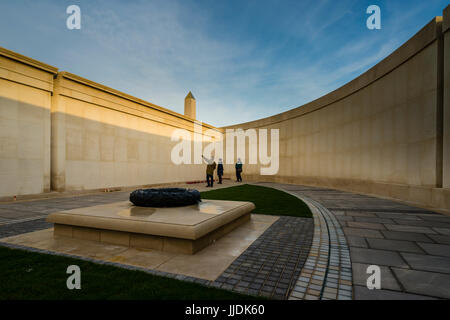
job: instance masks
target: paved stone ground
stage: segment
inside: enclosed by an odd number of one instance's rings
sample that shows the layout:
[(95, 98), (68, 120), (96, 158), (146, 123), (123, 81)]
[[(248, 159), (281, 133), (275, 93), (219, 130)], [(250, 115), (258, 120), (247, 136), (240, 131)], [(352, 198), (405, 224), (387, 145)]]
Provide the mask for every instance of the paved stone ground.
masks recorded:
[[(422, 209), (409, 206), (388, 200), (335, 190), (293, 185), (277, 185), (286, 190), (315, 200), (332, 212), (342, 226), (349, 246), (352, 265), (354, 299), (417, 299), (450, 298), (450, 217)], [(374, 264), (381, 267), (381, 290), (369, 290), (366, 286), (367, 276), (366, 272), (367, 266)]]
[[(211, 281), (139, 268), (130, 268), (134, 270), (140, 270), (157, 275), (166, 276), (186, 281), (190, 281), (214, 287), (220, 287), (230, 290), (251, 295), (262, 295), (275, 299), (287, 299), (298, 278), (310, 250), (314, 225), (312, 218), (282, 217), (271, 226), (248, 248), (234, 261), (216, 281)], [(45, 222), (45, 217), (52, 212), (128, 200), (129, 192), (122, 192), (100, 193), (88, 195), (82, 195), (71, 197), (0, 203), (0, 243), (2, 238), (44, 229), (51, 228), (53, 224)], [(201, 185), (182, 186), (197, 189), (201, 191), (211, 190)], [(227, 181), (224, 185), (215, 187), (226, 187), (235, 184)], [(50, 254), (55, 254), (52, 252), (32, 249), (34, 251)], [(30, 249), (25, 247), (6, 245), (15, 248)], [(129, 268), (129, 266), (118, 264), (113, 264), (120, 267)], [(93, 259), (86, 259), (93, 262), (104, 263)]]
[(111, 193), (101, 193), (90, 195), (63, 198), (45, 199), (30, 201), (25, 201), (5, 203), (0, 203), (0, 238), (2, 238), (43, 229), (51, 228), (52, 224), (46, 222), (45, 217), (50, 213), (63, 210), (68, 210), (72, 209), (127, 200), (129, 196), (129, 192), (113, 192)]
[[(118, 191), (114, 192), (100, 192), (84, 195), (56, 197), (44, 199), (9, 202), (0, 202), (0, 238), (11, 236), (22, 233), (30, 232), (51, 227), (53, 225), (45, 223), (45, 218), (49, 213), (65, 210), (111, 203), (128, 200), (131, 191)], [(194, 188), (200, 191), (207, 191), (211, 189), (205, 187), (204, 183), (199, 184), (179, 185), (174, 185), (174, 187)], [(234, 183), (225, 179), (222, 185), (215, 184), (214, 189), (228, 187), (234, 185)]]
[(221, 288), (235, 291), (240, 293), (265, 296), (274, 299), (287, 299), (296, 283), (310, 250), (314, 228), (313, 219), (309, 218), (289, 217), (281, 217), (271, 226), (225, 270), (223, 274), (214, 281), (213, 285)]
[(291, 300), (349, 300), (353, 299), (352, 273), (350, 258), (350, 253), (344, 233), (339, 223), (333, 214), (323, 206), (317, 202), (305, 196), (291, 192), (278, 184), (256, 183), (267, 185), (274, 188), (283, 190), (299, 198), (306, 203), (311, 210), (314, 222), (314, 231), (312, 243), (307, 259), (301, 272), (288, 299)]
[[(350, 250), (351, 266), (354, 299), (421, 299), (450, 298), (450, 217), (383, 199), (335, 190), (294, 185), (271, 184), (292, 193), (312, 199), (326, 208), (341, 225)], [(0, 238), (50, 227), (43, 218), (50, 212), (126, 200), (130, 192), (113, 192), (71, 197), (18, 202), (14, 203), (0, 203)], [(372, 263), (381, 267), (381, 290), (368, 290), (366, 286), (366, 267)], [(193, 281), (205, 282), (194, 278)], [(197, 184), (189, 187), (198, 188)], [(186, 277), (174, 276), (181, 279)]]

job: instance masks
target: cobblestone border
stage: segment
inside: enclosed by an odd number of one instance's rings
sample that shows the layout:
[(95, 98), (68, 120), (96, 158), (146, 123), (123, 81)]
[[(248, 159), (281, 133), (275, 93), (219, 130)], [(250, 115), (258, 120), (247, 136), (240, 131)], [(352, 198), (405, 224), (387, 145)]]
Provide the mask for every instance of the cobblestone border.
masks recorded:
[(299, 300), (303, 299), (310, 300), (351, 300), (353, 296), (352, 279), (352, 271), (351, 266), (350, 253), (344, 233), (339, 223), (332, 213), (319, 203), (307, 197), (298, 195), (287, 190), (279, 189), (299, 198), (307, 204), (313, 213), (314, 223), (314, 233), (312, 245), (305, 265), (288, 300)]

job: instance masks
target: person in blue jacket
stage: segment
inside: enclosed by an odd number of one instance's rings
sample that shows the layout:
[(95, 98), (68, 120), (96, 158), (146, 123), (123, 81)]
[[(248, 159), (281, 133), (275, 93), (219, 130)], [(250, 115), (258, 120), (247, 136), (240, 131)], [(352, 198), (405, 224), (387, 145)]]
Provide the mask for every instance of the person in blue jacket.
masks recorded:
[(224, 171), (223, 162), (222, 158), (219, 158), (218, 162), (217, 173), (219, 181), (218, 184), (222, 184), (222, 178)]
[(242, 182), (242, 176), (241, 178), (242, 168), (242, 163), (240, 158), (238, 158), (237, 163), (235, 165), (236, 172), (236, 176), (237, 182)]

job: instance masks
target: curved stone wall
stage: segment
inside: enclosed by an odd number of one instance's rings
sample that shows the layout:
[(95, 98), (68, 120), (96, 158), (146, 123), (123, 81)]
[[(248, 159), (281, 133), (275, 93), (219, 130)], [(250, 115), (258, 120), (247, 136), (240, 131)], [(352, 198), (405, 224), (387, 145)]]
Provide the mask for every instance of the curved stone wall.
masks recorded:
[[(277, 175), (260, 175), (260, 166), (248, 164), (244, 168), (245, 176), (249, 179), (329, 187), (392, 198), (429, 208), (446, 211), (450, 209), (448, 133), (449, 120), (445, 124), (446, 139), (444, 139), (443, 105), (444, 61), (447, 69), (445, 74), (448, 79), (448, 50), (444, 51), (444, 42), (442, 17), (436, 17), (407, 42), (385, 59), (357, 78), (338, 89), (316, 100), (295, 109), (263, 119), (228, 127), (223, 129), (249, 128), (262, 129), (279, 129), (280, 139), (280, 167)], [(448, 16), (445, 14), (445, 41), (448, 49)], [(447, 121), (448, 112), (448, 81), (446, 91)], [(226, 165), (227, 172), (233, 171), (232, 166)]]
[[(280, 165), (277, 175), (260, 175), (260, 165), (244, 164), (244, 178), (249, 179), (322, 186), (391, 198), (444, 212), (450, 212), (450, 21), (450, 7), (446, 7), (443, 17), (436, 17), (396, 51), (368, 71), (342, 87), (308, 104), (274, 116), (225, 128), (217, 128), (203, 124), (203, 131), (219, 133), (228, 128), (255, 128), (280, 129)], [(170, 138), (175, 129), (187, 129), (195, 139), (193, 119), (83, 78), (5, 49), (0, 49), (0, 198), (51, 191), (85, 190), (203, 180), (205, 167), (201, 164), (176, 166), (170, 159), (171, 151), (175, 143)], [(233, 165), (225, 165), (225, 171), (229, 176), (234, 170)]]

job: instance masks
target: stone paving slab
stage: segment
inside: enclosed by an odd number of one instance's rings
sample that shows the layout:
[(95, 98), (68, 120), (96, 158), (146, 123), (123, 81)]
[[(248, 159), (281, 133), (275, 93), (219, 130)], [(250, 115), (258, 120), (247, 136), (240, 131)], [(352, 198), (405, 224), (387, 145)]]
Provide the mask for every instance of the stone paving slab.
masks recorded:
[(450, 244), (450, 236), (444, 235), (429, 235), (429, 237), (437, 243), (442, 244)]
[(394, 219), (398, 219), (414, 221), (420, 221), (422, 220), (421, 215), (419, 215), (412, 213), (407, 213), (395, 212), (397, 213), (391, 212), (378, 212), (377, 211), (376, 216), (382, 218)]
[[(385, 266), (380, 266), (381, 276), (381, 288), (397, 291), (401, 291), (401, 287), (393, 273), (389, 267)], [(354, 284), (366, 287), (367, 283), (367, 278), (368, 274), (366, 273), (367, 269), (370, 265), (365, 263), (352, 263), (352, 268), (354, 277)]]
[(438, 221), (442, 222), (449, 223), (449, 219), (448, 216), (446, 216), (435, 214), (437, 215), (418, 215), (416, 216), (424, 220), (431, 221)]
[(351, 258), (352, 262), (366, 263), (378, 265), (383, 266), (395, 266), (399, 267), (408, 268), (408, 264), (404, 261), (399, 253), (394, 251), (373, 249), (366, 248), (362, 248), (350, 247)]
[(358, 222), (348, 221), (350, 222), (346, 222), (346, 225), (351, 228), (369, 229), (376, 230), (386, 230), (386, 229), (383, 224), (379, 223), (365, 222)]
[(421, 253), (425, 253), (423, 249), (422, 249), (414, 242), (410, 241), (398, 240), (378, 239), (374, 239), (368, 238), (367, 241), (370, 247), (376, 249), (404, 252)]
[(347, 235), (347, 237), (346, 235), (347, 241), (350, 247), (357, 247), (366, 248), (368, 247), (368, 243), (366, 240), (366, 238), (357, 236)]
[(445, 235), (450, 235), (450, 228), (433, 227), (432, 228), (432, 229), (440, 234)]
[(372, 238), (383, 238), (383, 237), (382, 233), (378, 230), (368, 229), (356, 228), (352, 228), (344, 227), (343, 229), (346, 235), (363, 237)]
[(383, 224), (387, 223), (388, 224), (392, 224), (396, 222), (394, 220), (390, 218), (372, 217), (351, 217), (345, 216), (340, 218), (350, 218), (353, 220), (347, 220), (350, 221), (363, 222), (372, 223)]
[(419, 242), (418, 244), (427, 254), (440, 256), (449, 257), (450, 257), (450, 245), (443, 244), (425, 243), (421, 243)]
[(373, 289), (374, 290), (370, 290), (365, 286), (355, 286), (355, 296), (360, 300), (433, 300), (437, 299), (429, 296), (407, 293), (399, 291), (384, 290), (384, 289), (377, 290)]
[(385, 224), (385, 226), (388, 230), (392, 231), (409, 232), (413, 232), (425, 234), (437, 234), (437, 232), (428, 227), (413, 226), (409, 225), (389, 224)]
[(433, 235), (428, 236), (424, 234), (411, 232), (390, 231), (382, 231), (382, 235), (387, 239), (396, 240), (404, 240), (420, 242), (433, 242), (433, 240), (429, 237), (433, 237)]
[(431, 255), (420, 254), (402, 253), (403, 257), (412, 268), (417, 270), (432, 271), (442, 273), (446, 273), (450, 274), (450, 258), (448, 257), (435, 256)]
[(418, 294), (438, 297), (442, 297), (450, 299), (450, 275), (446, 274), (441, 274), (432, 272), (428, 272), (412, 270), (407, 270), (403, 269), (393, 268), (395, 275), (405, 289), (409, 292)]
[(412, 226), (429, 227), (439, 229), (447, 229), (442, 231), (446, 232), (450, 231), (449, 226), (450, 228), (450, 223), (441, 221), (442, 220), (433, 220), (425, 219), (421, 218), (423, 219), (412, 220), (408, 219), (392, 219), (394, 220), (396, 224), (400, 224)]

